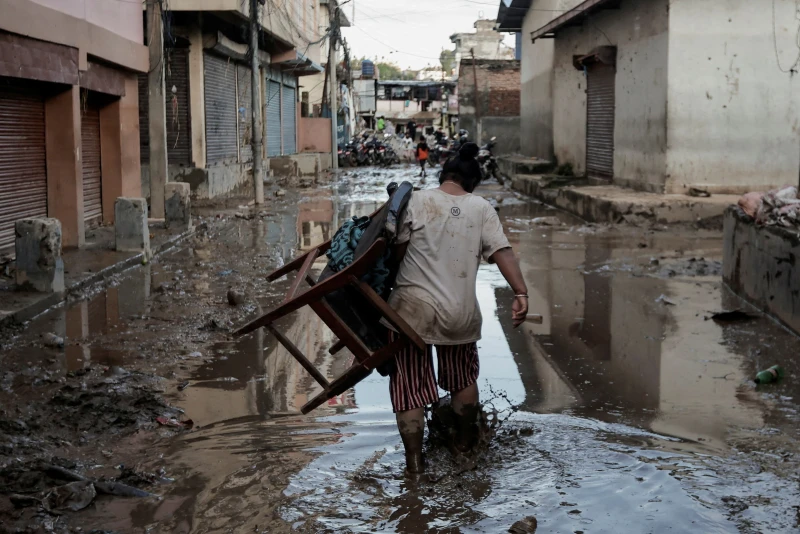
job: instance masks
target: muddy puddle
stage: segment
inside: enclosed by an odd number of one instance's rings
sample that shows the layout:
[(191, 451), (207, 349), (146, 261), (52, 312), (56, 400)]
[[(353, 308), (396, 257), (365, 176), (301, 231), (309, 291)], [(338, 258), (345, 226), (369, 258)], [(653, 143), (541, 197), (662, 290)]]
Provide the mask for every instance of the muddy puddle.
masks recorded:
[[(800, 413), (799, 339), (758, 313), (745, 322), (720, 323), (710, 319), (713, 312), (747, 307), (724, 289), (719, 278), (720, 234), (692, 228), (640, 228), (585, 225), (570, 216), (488, 184), (479, 191), (497, 206), (530, 288), (530, 312), (544, 315), (543, 324), (512, 329), (509, 318), (512, 293), (494, 266), (481, 266), (477, 290), (484, 317), (479, 388), (505, 418), (498, 435), (476, 469), (462, 473), (443, 450), (428, 451), (438, 482), (413, 484), (402, 479), (403, 455), (388, 395), (388, 380), (376, 374), (308, 416), (297, 415), (319, 386), (269, 334), (260, 332), (235, 341), (227, 335), (231, 328), (279, 301), (291, 281), (263, 282), (265, 275), (290, 258), (330, 238), (344, 219), (372, 212), (383, 200), (387, 183), (415, 177), (413, 168), (349, 171), (330, 187), (291, 190), (263, 216), (218, 220), (184, 248), (119, 278), (110, 287), (41, 317), (7, 347), (2, 395), (46, 399), (74, 380), (75, 370), (90, 369), (80, 380), (128, 372), (152, 377), (129, 386), (154, 390), (195, 424), (185, 431), (141, 424), (143, 431), (111, 439), (106, 433), (86, 434), (100, 441), (76, 452), (89, 472), (106, 473), (120, 463), (163, 474), (170, 481), (150, 488), (160, 499), (98, 498), (89, 508), (67, 517), (71, 525), (114, 532), (307, 532), (500, 533), (525, 516), (537, 516), (540, 532), (796, 532), (800, 527)], [(313, 313), (302, 309), (278, 326), (331, 379), (349, 365), (346, 351), (333, 358), (327, 352), (335, 337)], [(756, 387), (749, 380), (759, 369), (781, 363), (788, 374), (780, 384)], [(38, 340), (42, 332), (54, 332), (66, 339), (65, 349), (43, 348)], [(229, 287), (246, 293), (246, 304), (231, 308), (225, 299)]]

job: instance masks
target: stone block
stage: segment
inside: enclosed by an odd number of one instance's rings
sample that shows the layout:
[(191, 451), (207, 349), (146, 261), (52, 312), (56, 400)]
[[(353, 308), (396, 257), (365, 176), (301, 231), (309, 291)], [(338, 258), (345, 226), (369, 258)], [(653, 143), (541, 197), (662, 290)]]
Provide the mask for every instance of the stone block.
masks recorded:
[(60, 220), (53, 218), (28, 218), (16, 221), (15, 225), (16, 241), (16, 282), (19, 287), (48, 293), (64, 291), (64, 267), (61, 255), (62, 249), (62, 233)]
[(165, 186), (165, 224), (167, 228), (174, 226), (182, 226), (189, 227), (191, 224), (191, 202), (190, 198), (191, 194), (191, 188), (189, 183), (179, 182), (168, 182)]
[(147, 201), (143, 198), (134, 198), (118, 197), (115, 203), (115, 226), (116, 250), (130, 252), (144, 252), (147, 259), (151, 257), (150, 244), (150, 236), (147, 222), (148, 218)]

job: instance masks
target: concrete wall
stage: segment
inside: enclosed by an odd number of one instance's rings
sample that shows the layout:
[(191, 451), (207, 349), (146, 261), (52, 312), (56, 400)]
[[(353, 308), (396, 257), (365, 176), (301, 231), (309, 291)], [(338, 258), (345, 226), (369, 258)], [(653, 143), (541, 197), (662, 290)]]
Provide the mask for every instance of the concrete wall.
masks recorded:
[(796, 231), (778, 227), (759, 227), (736, 206), (732, 206), (725, 212), (723, 243), (723, 280), (734, 292), (749, 301), (757, 307), (776, 318), (800, 335), (800, 268), (797, 261), (800, 256), (800, 234)]
[(142, 42), (142, 30), (143, 22), (141, 5), (137, 2), (110, 2), (106, 0), (29, 0), (36, 3), (86, 21), (97, 26), (111, 31), (124, 38), (134, 42)]
[[(462, 61), (460, 78), (458, 84), (459, 114), (459, 128), (463, 128), (470, 132), (470, 138), (481, 144), (487, 142), (492, 136), (496, 136), (498, 142), (495, 153), (500, 154), (516, 153), (519, 149), (520, 117), (520, 62), (513, 60), (477, 60), (473, 70), (472, 59)], [(479, 107), (480, 125), (476, 120), (476, 100), (475, 93), (476, 79), (478, 91), (477, 102)]]
[(520, 152), (525, 155), (550, 160), (553, 156), (553, 73), (554, 39), (541, 39), (532, 44), (530, 33), (545, 25), (565, 11), (577, 5), (582, 0), (533, 0), (531, 7), (525, 15), (522, 30), (522, 54), (520, 75), (521, 79), (521, 128), (520, 137), (521, 141)]
[(671, 1), (670, 12), (668, 122), (670, 147), (667, 164), (667, 192), (681, 192), (691, 186), (702, 186), (712, 191), (738, 193), (756, 189), (764, 190), (786, 184), (797, 184), (800, 171), (800, 143), (797, 138), (800, 125), (800, 81), (794, 73), (787, 72), (797, 58), (796, 36), (800, 28), (794, 0), (774, 0), (775, 20), (773, 25), (772, 2), (749, 2), (745, 0), (717, 0), (702, 2)]
[(554, 153), (559, 164), (571, 163), (577, 174), (585, 173), (586, 166), (586, 79), (583, 72), (573, 67), (573, 56), (587, 54), (597, 47), (612, 45), (617, 46), (616, 102), (614, 144), (614, 183), (658, 193), (664, 189), (666, 162), (668, 35), (668, 0), (623, 0), (619, 9), (601, 11), (580, 26), (563, 30), (554, 41), (553, 116)]
[(298, 118), (297, 128), (298, 140), (298, 152), (326, 152), (330, 153), (331, 147), (331, 120), (326, 118)]
[[(244, 194), (252, 190), (252, 163), (228, 163), (226, 164), (213, 164), (203, 168), (187, 167), (179, 165), (168, 165), (168, 181), (185, 182), (190, 184), (192, 198), (204, 199)], [(141, 163), (141, 195), (149, 200), (150, 196), (150, 173), (148, 164)]]

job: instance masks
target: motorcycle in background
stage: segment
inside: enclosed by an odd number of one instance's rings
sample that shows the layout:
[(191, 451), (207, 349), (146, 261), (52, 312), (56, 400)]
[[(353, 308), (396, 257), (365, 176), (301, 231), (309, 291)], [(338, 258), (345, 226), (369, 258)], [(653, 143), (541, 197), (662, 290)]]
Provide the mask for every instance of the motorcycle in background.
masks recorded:
[(497, 179), (498, 177), (498, 168), (496, 159), (492, 152), (492, 148), (496, 145), (496, 137), (492, 137), (485, 145), (480, 148), (477, 158), (477, 160), (481, 168), (484, 180), (490, 177)]

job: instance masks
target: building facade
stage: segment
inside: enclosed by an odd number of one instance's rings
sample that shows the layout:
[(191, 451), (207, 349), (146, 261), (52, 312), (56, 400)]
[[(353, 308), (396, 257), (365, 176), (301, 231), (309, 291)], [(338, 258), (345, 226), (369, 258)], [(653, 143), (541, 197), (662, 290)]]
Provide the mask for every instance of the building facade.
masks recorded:
[(412, 120), (416, 122), (420, 130), (424, 127), (449, 129), (452, 116), (448, 114), (448, 96), (456, 92), (456, 83), (452, 81), (380, 80), (378, 82), (376, 112), (376, 116), (382, 116), (398, 128), (397, 133), (404, 129), (406, 124)]
[(461, 74), (458, 81), (458, 91), (459, 129), (467, 129), (471, 138), (481, 145), (496, 136), (495, 154), (511, 154), (519, 152), (520, 140), (520, 62), (515, 60), (464, 59), (459, 69)]
[(27, 217), (52, 217), (60, 220), (64, 247), (83, 247), (87, 228), (114, 221), (114, 202), (119, 196), (141, 196), (140, 177), (137, 74), (148, 70), (148, 52), (143, 42), (141, 5), (135, 3), (80, 0), (0, 0), (0, 252), (14, 249), (14, 221)]
[(480, 19), (474, 23), (475, 32), (459, 33), (451, 35), (450, 40), (455, 45), (454, 56), (455, 76), (459, 75), (459, 66), (463, 59), (474, 57), (478, 59), (515, 59), (514, 49), (510, 48), (503, 43), (504, 35), (495, 30), (496, 20)]
[[(170, 34), (165, 35), (165, 93), (167, 116), (168, 180), (189, 182), (194, 197), (207, 198), (238, 193), (252, 186), (252, 120), (251, 65), (248, 53), (249, 2), (215, 1), (201, 10), (190, 0), (172, 0), (167, 14)], [(297, 166), (286, 159), (302, 153), (328, 153), (321, 161), (330, 162), (330, 119), (320, 119), (318, 109), (326, 78), (324, 74), (330, 40), (330, 8), (338, 5), (332, 0), (315, 0), (310, 2), (267, 0), (259, 13), (261, 24), (259, 42), (263, 155), (277, 173)], [(149, 194), (149, 176), (147, 140), (147, 97), (142, 96), (141, 105), (143, 190)], [(340, 14), (339, 25), (348, 25), (346, 19)], [(141, 76), (140, 87), (146, 87), (146, 76)]]
[(664, 0), (504, 0), (497, 24), (501, 31), (522, 32), (521, 93), (521, 150), (524, 154), (571, 164), (578, 174), (645, 191), (682, 193), (693, 187), (720, 193), (737, 193), (795, 183), (800, 175), (800, 148), (796, 132), (800, 117), (800, 93), (792, 62), (798, 57), (795, 37), (800, 29), (794, 1), (775, 0), (773, 10), (741, 0), (715, 0), (701, 3)]

